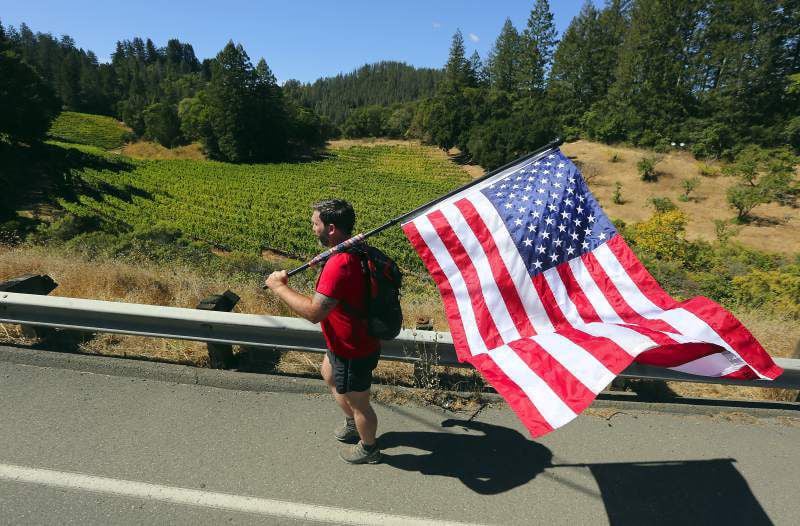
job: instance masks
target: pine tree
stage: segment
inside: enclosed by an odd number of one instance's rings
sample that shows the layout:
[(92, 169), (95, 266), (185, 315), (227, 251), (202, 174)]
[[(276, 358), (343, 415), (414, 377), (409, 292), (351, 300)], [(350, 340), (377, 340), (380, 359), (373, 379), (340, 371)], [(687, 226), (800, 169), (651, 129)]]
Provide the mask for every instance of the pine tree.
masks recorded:
[(519, 64), (516, 83), (522, 93), (542, 92), (545, 87), (545, 79), (552, 60), (554, 49), (557, 42), (557, 34), (549, 4), (547, 0), (537, 0), (529, 16), (526, 28), (520, 36), (519, 41)]
[(519, 35), (510, 18), (507, 18), (499, 35), (489, 56), (487, 69), (489, 74), (489, 78), (492, 88), (504, 91), (513, 92), (516, 86), (517, 74), (519, 63)]
[(701, 0), (678, 0), (667, 3), (656, 0), (638, 0), (632, 11), (630, 27), (621, 49), (615, 80), (604, 101), (595, 105), (587, 121), (590, 134), (603, 140), (617, 140), (624, 139), (647, 146), (665, 143), (676, 136), (693, 107), (691, 65), (698, 50), (692, 44), (692, 37), (699, 24)]
[(613, 0), (603, 11), (598, 11), (590, 0), (586, 0), (577, 16), (573, 18), (555, 52), (551, 73), (548, 83), (548, 94), (553, 101), (555, 110), (564, 126), (571, 127), (571, 132), (576, 132), (580, 124), (581, 117), (596, 102), (606, 96), (609, 88), (613, 82), (620, 46), (628, 26), (620, 0)]
[(471, 55), (468, 66), (469, 85), (475, 87), (481, 87), (488, 84), (488, 75), (479, 54), (477, 50)]
[(457, 89), (462, 88), (469, 84), (469, 65), (465, 57), (465, 50), (463, 36), (459, 28), (453, 36), (448, 60), (445, 66), (445, 78), (448, 88), (453, 89)]

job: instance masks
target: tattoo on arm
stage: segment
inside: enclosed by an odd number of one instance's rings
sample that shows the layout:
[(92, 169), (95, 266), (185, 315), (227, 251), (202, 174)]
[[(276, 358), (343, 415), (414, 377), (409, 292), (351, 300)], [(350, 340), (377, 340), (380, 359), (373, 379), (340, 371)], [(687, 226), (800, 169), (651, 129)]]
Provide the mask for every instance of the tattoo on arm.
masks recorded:
[(313, 299), (312, 303), (318, 305), (320, 309), (321, 318), (325, 318), (335, 307), (338, 303), (338, 300), (334, 298), (331, 298), (320, 293), (316, 292)]

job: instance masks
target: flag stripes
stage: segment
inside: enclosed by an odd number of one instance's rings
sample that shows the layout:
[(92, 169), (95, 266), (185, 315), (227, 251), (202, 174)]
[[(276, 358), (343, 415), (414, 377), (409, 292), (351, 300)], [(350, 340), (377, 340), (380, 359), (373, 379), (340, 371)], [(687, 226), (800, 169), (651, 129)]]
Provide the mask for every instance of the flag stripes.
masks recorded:
[[(439, 286), (459, 359), (475, 366), (512, 407), (535, 437), (548, 432), (574, 419), (632, 360), (705, 376), (774, 378), (780, 371), (747, 330), (727, 310), (702, 297), (678, 304), (661, 288), (602, 214), (590, 194), (573, 191), (584, 183), (568, 173), (547, 169), (541, 170), (559, 179), (552, 186), (561, 188), (560, 179), (572, 181), (561, 207), (547, 205), (550, 215), (539, 224), (516, 217), (513, 228), (497, 203), (488, 198), (489, 184), (454, 197), (405, 223), (402, 228)], [(548, 179), (524, 178), (526, 171), (508, 170), (494, 179), (506, 181), (495, 194), (501, 200), (510, 185), (509, 198), (514, 198), (515, 192), (531, 191)], [(536, 218), (547, 214), (542, 199), (530, 214)], [(568, 165), (561, 156), (558, 170)], [(579, 242), (584, 250), (574, 253)], [(518, 213), (529, 213), (522, 205)], [(502, 208), (517, 206), (509, 202)]]

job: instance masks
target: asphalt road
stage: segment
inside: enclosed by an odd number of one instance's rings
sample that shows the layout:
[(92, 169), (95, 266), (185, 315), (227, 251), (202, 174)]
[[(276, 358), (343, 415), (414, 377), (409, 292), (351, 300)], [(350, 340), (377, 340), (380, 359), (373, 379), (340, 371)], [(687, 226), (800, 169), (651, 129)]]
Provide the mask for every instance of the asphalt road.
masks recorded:
[(514, 415), (504, 407), (483, 409), (475, 418), (430, 407), (377, 405), (384, 462), (373, 466), (347, 466), (336, 456), (339, 445), (330, 434), (340, 417), (328, 396), (282, 392), (246, 392), (0, 362), (0, 524), (193, 524), (404, 523), (437, 524), (441, 521), (498, 524), (679, 524), (684, 523), (797, 524), (800, 513), (800, 419), (667, 414), (626, 409), (618, 412), (607, 409), (579, 417), (576, 421), (538, 441), (530, 441)]

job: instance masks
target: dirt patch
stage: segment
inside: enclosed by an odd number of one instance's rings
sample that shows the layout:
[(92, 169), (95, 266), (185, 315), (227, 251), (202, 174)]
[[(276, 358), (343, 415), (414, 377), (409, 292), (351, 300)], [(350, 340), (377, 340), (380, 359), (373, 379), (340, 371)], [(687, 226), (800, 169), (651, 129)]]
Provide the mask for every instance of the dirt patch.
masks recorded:
[(188, 145), (171, 148), (166, 148), (155, 142), (143, 141), (139, 141), (134, 143), (129, 143), (119, 150), (119, 153), (129, 157), (138, 159), (161, 160), (185, 159), (194, 160), (205, 160), (206, 158), (199, 143), (193, 143)]
[[(583, 171), (588, 176), (590, 188), (608, 215), (631, 223), (647, 220), (654, 210), (648, 201), (653, 197), (668, 197), (688, 216), (687, 239), (713, 241), (716, 237), (714, 220), (731, 220), (736, 215), (726, 202), (726, 190), (737, 182), (734, 178), (720, 176), (710, 177), (701, 175), (699, 162), (688, 152), (677, 152), (665, 154), (655, 168), (660, 175), (657, 182), (645, 182), (640, 180), (636, 164), (642, 157), (652, 155), (649, 151), (626, 147), (611, 146), (581, 140), (561, 146), (562, 152), (583, 164)], [(800, 251), (800, 210), (771, 203), (757, 207), (753, 212), (757, 219), (750, 224), (742, 226), (735, 239), (745, 245), (763, 251), (794, 254)], [(696, 176), (700, 178), (700, 184), (692, 194), (695, 198), (688, 202), (682, 202), (677, 199), (683, 192), (682, 181)], [(614, 204), (612, 198), (616, 181), (622, 184), (621, 194), (624, 204)], [(616, 161), (611, 161), (616, 154)]]

